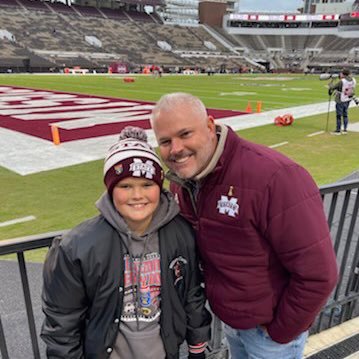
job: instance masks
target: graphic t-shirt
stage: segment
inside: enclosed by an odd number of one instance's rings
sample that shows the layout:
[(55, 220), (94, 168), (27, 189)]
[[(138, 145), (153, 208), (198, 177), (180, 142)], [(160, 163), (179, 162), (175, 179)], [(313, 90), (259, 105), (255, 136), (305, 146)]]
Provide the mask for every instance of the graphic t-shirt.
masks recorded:
[[(145, 254), (141, 264), (141, 269), (139, 272), (140, 258), (135, 257), (132, 264), (133, 272), (131, 270), (130, 256), (126, 254), (124, 259), (125, 265), (125, 274), (124, 287), (125, 293), (124, 297), (123, 310), (121, 318), (122, 322), (126, 323), (139, 322), (140, 331), (145, 328), (152, 322), (157, 321), (160, 315), (160, 292), (161, 282), (160, 259), (159, 253), (154, 252), (152, 253)], [(137, 309), (136, 306), (136, 297), (137, 299)]]
[(161, 298), (160, 294), (161, 286), (161, 279), (160, 256), (158, 249), (158, 240), (151, 240), (148, 250), (148, 253), (144, 254), (141, 262), (141, 242), (137, 242), (134, 247), (138, 255), (133, 255), (131, 264), (131, 258), (129, 254), (125, 254), (124, 259), (125, 266), (124, 277), (124, 296), (120, 327), (113, 353), (111, 355), (110, 359), (131, 359), (135, 358), (148, 359), (165, 359), (166, 355), (162, 339), (160, 333), (160, 320), (161, 310), (160, 306)]

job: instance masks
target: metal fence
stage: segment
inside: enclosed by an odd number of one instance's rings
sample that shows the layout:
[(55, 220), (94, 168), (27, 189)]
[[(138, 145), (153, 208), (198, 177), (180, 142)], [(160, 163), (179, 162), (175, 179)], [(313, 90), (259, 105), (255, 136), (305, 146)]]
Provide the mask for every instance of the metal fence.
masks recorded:
[[(357, 222), (359, 206), (359, 179), (321, 187), (321, 193), (332, 236), (340, 272), (340, 279), (332, 295), (327, 304), (320, 313), (311, 329), (311, 333), (317, 333), (353, 318), (359, 316), (359, 227)], [(61, 231), (41, 235), (31, 236), (10, 240), (0, 241), (0, 255), (16, 253), (18, 262), (28, 324), (33, 354), (34, 359), (41, 358), (38, 339), (37, 335), (26, 264), (24, 257), (26, 251), (50, 246), (54, 237), (63, 235), (66, 231)], [(213, 322), (213, 334), (209, 349), (213, 357), (225, 357), (225, 345), (223, 341), (222, 323), (216, 318)], [(0, 314), (0, 351), (2, 359), (10, 358), (5, 334)]]

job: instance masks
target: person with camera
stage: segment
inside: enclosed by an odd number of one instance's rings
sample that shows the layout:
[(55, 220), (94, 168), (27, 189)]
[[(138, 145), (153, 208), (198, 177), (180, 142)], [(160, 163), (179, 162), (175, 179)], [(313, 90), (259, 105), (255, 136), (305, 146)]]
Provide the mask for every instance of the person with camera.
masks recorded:
[[(335, 94), (336, 110), (336, 130), (331, 134), (339, 135), (343, 134), (347, 134), (348, 118), (348, 110), (350, 101), (354, 99), (356, 83), (356, 81), (351, 75), (350, 71), (347, 69), (343, 69), (339, 76), (340, 79), (337, 83), (329, 85), (329, 90), (328, 92), (330, 96), (334, 93)], [(343, 132), (341, 132), (342, 118), (343, 120)]]

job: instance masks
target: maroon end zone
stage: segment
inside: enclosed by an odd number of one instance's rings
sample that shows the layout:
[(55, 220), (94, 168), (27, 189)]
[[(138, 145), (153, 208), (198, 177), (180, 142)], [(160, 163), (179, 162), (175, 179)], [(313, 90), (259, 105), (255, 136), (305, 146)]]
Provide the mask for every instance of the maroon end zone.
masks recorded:
[[(62, 142), (112, 135), (119, 133), (125, 126), (134, 125), (146, 129), (150, 129), (149, 116), (154, 103), (118, 98), (112, 98), (78, 94), (44, 90), (39, 90), (9, 86), (0, 86), (0, 127), (5, 128), (47, 140), (52, 141), (50, 125), (57, 124)], [(217, 119), (244, 114), (243, 112), (217, 109), (207, 109), (209, 114)]]

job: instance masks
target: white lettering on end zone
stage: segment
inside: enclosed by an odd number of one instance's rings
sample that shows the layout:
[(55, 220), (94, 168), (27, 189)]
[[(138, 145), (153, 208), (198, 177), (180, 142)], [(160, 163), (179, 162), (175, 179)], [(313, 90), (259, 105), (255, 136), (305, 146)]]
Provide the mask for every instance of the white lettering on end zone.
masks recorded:
[[(5, 128), (51, 141), (50, 126), (56, 123), (58, 128), (66, 131), (66, 133), (60, 133), (61, 141), (64, 142), (119, 133), (122, 127), (121, 123), (141, 121), (142, 127), (149, 128), (149, 116), (154, 104), (137, 101), (91, 96), (80, 94), (72, 94), (38, 90), (16, 88), (1, 86), (0, 91), (0, 120), (0, 124), (5, 123)], [(27, 122), (34, 122), (33, 127)], [(111, 129), (110, 124), (115, 124)]]

